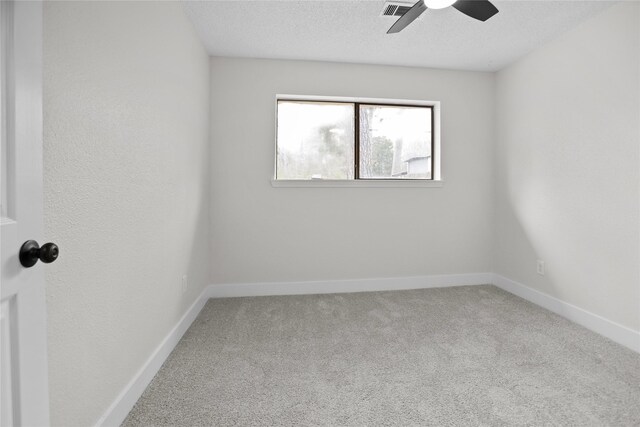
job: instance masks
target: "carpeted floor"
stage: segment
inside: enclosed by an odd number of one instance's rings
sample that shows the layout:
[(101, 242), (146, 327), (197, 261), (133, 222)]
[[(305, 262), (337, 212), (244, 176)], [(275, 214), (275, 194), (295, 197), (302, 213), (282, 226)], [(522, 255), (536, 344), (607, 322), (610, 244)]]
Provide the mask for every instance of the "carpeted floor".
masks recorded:
[(640, 425), (640, 355), (495, 287), (488, 285), (420, 290), (346, 294), (241, 298), (210, 300), (124, 422), (125, 426), (171, 426), (324, 425), (340, 426), (383, 425), (508, 425), (623, 426)]

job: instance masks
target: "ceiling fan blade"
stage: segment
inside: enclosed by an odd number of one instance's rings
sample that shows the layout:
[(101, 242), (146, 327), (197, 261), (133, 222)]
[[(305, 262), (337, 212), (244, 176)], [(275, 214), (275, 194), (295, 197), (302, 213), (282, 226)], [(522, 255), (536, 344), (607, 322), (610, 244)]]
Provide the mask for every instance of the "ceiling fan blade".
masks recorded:
[(471, 17), (484, 22), (493, 16), (498, 13), (498, 9), (488, 0), (457, 0), (452, 6), (461, 12)]
[(390, 28), (387, 32), (387, 34), (398, 33), (406, 27), (422, 14), (427, 8), (423, 0), (418, 0), (415, 4), (396, 21)]

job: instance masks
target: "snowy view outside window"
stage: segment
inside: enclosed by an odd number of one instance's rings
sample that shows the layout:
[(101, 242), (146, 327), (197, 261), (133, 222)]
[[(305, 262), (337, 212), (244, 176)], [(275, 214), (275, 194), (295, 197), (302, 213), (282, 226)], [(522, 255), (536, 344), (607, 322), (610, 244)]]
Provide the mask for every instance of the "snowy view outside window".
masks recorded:
[[(277, 155), (276, 178), (287, 180), (329, 179), (335, 180), (372, 179), (432, 179), (432, 107), (376, 105), (370, 104), (279, 100), (277, 116)], [(357, 122), (358, 127), (359, 157), (356, 169), (356, 130), (353, 124)]]

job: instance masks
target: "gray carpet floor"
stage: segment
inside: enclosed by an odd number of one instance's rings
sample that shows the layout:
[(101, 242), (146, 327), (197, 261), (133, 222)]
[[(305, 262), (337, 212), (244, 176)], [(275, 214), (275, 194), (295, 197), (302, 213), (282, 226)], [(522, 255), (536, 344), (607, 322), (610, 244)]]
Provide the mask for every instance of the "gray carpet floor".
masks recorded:
[(126, 419), (124, 426), (179, 426), (328, 425), (337, 426), (386, 425), (493, 425), (640, 426), (640, 355), (491, 285), (419, 290), (344, 294), (239, 298), (210, 300)]

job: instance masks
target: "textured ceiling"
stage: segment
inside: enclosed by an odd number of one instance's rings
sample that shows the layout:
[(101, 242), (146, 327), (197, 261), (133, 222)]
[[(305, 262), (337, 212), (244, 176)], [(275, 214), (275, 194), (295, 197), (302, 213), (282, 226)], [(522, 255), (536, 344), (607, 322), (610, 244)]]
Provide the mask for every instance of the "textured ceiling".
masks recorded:
[(527, 1), (494, 1), (500, 12), (485, 23), (469, 18), (451, 7), (439, 10), (430, 10), (399, 34), (387, 35), (386, 31), (397, 18), (380, 16), (384, 0), (336, 1), (288, 1), (284, 0), (260, 1), (184, 1), (185, 9), (211, 55), (239, 57), (289, 59), (397, 65), (452, 69), (492, 71), (500, 69), (612, 4), (604, 1), (557, 1), (549, 0)]

